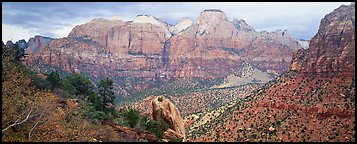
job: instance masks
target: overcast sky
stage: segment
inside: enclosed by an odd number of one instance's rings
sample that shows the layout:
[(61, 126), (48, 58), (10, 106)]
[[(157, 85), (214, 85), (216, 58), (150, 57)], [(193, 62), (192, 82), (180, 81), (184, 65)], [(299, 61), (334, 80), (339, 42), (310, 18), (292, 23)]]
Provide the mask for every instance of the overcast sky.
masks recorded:
[(43, 2), (2, 2), (2, 41), (12, 40), (14, 42), (21, 39), (28, 41), (29, 38), (39, 35), (55, 38), (66, 37), (74, 26), (85, 23), (95, 18), (106, 18), (110, 19), (115, 16), (122, 20), (131, 21), (136, 15), (143, 14), (152, 15), (174, 26), (181, 18), (188, 17), (194, 21), (201, 11), (208, 9), (221, 9), (231, 21), (235, 18), (239, 19), (243, 19), (251, 26), (259, 31), (274, 31), (278, 29), (287, 30), (291, 35), (297, 39), (310, 39), (316, 34), (321, 20), (324, 16), (340, 6), (344, 4), (349, 6), (350, 2), (289, 2), (285, 3), (271, 2), (266, 3), (260, 2), (251, 3), (245, 2), (152, 2), (105, 2), (101, 3), (97, 2), (51, 2), (47, 3)]

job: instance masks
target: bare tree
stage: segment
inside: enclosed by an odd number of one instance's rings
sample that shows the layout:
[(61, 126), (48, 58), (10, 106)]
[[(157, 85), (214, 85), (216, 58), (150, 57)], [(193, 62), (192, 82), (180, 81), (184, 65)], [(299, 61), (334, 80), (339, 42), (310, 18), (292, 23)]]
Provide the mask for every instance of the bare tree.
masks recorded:
[(4, 129), (1, 131), (3, 132), (10, 128), (14, 126), (19, 125), (25, 122), (29, 119), (30, 115), (32, 112), (32, 108), (31, 108), (25, 119), (23, 121), (19, 122), (17, 121), (20, 121), (21, 117), (15, 121), (15, 122)]

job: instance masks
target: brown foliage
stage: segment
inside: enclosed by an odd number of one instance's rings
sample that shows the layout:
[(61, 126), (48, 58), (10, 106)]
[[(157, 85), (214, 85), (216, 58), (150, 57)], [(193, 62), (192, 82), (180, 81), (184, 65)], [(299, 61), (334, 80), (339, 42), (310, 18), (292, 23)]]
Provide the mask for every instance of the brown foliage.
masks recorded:
[(74, 102), (71, 99), (65, 100), (58, 95), (51, 91), (36, 89), (31, 83), (31, 74), (29, 74), (21, 64), (15, 63), (13, 62), (11, 57), (5, 56), (2, 60), (2, 80), (2, 142), (8, 142), (37, 141), (41, 142), (58, 141), (64, 142), (71, 141), (138, 141), (137, 139), (124, 137), (122, 133), (115, 132), (110, 126), (101, 124), (94, 124), (87, 119), (84, 114), (84, 109), (82, 105)]

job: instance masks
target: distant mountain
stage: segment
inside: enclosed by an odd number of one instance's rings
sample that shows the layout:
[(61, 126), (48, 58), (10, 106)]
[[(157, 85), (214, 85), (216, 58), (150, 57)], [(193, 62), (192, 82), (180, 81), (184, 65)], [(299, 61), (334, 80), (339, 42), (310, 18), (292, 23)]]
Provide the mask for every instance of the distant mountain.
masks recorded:
[(9, 40), (10, 41), (7, 41), (5, 46), (12, 47), (14, 46), (16, 44), (19, 48), (25, 49), (29, 46), (28, 45), (24, 39), (20, 39), (22, 40), (17, 40), (19, 41), (15, 42), (15, 44), (13, 42)]
[[(224, 77), (234, 72), (240, 64), (246, 61), (250, 62), (261, 70), (273, 70), (279, 73), (287, 69), (290, 60), (292, 52), (302, 48), (300, 44), (285, 31), (267, 32), (257, 32), (243, 20), (234, 19), (233, 22), (229, 21), (224, 12), (220, 10), (205, 10), (193, 21), (188, 18), (184, 18), (174, 26), (168, 24), (155, 17), (148, 15), (139, 15), (132, 21), (109, 20), (100, 18), (78, 26), (74, 27), (67, 38), (63, 38), (51, 40), (47, 40), (46, 43), (51, 41), (48, 46), (44, 45), (29, 57), (27, 64), (31, 66), (46, 64), (56, 67), (60, 67), (69, 72), (78, 71), (85, 73), (90, 73), (96, 77), (107, 74), (112, 76), (123, 75), (133, 75), (141, 77), (153, 77), (162, 75), (166, 75), (170, 77), (198, 77), (202, 78), (215, 77)], [(91, 65), (94, 69), (85, 68), (84, 64)], [(39, 47), (34, 44), (30, 43), (30, 47)], [(126, 71), (133, 72), (128, 74)]]
[(250, 63), (260, 71), (279, 74), (288, 69), (292, 57), (292, 53), (303, 48), (287, 31), (278, 30), (274, 32), (257, 32), (243, 20), (234, 19), (232, 23), (222, 10), (203, 10), (194, 21), (188, 18), (184, 18), (175, 25), (170, 25), (163, 21), (150, 15), (138, 15), (133, 21), (109, 20), (101, 18), (94, 19), (87, 23), (75, 26), (66, 38), (53, 39), (37, 37), (29, 41), (28, 55), (24, 63), (36, 71), (44, 72), (52, 70), (67, 72), (77, 72), (88, 75), (92, 79), (97, 80), (105, 76), (111, 77), (115, 81), (117, 94), (125, 98), (130, 95), (136, 95), (141, 92), (161, 87), (171, 79), (195, 79), (193, 83), (202, 83), (209, 87), (230, 75), (238, 71), (243, 63)]
[(250, 62), (259, 69), (264, 71), (268, 70), (272, 70), (280, 73), (286, 69), (291, 58), (292, 52), (302, 48), (287, 32), (279, 30), (275, 32), (258, 32), (256, 31), (242, 20), (233, 19), (233, 22), (229, 21), (223, 10), (206, 10), (200, 13), (200, 14), (189, 28), (176, 35), (173, 35), (167, 43), (169, 44), (169, 68), (175, 70), (175, 77), (225, 77), (235, 72), (242, 63), (246, 62)]

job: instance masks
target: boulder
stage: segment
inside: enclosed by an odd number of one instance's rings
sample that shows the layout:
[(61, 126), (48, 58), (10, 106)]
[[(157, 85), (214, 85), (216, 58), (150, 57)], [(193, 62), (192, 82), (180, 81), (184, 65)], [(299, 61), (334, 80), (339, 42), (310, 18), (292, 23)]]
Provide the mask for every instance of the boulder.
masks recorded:
[(163, 96), (157, 96), (152, 99), (152, 106), (153, 110), (152, 115), (154, 120), (158, 121), (162, 120), (168, 124), (170, 128), (166, 131), (164, 133), (165, 137), (168, 138), (176, 137), (177, 138), (183, 138), (183, 142), (184, 141), (186, 140), (186, 136), (184, 126), (183, 120), (179, 111), (171, 101)]

